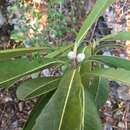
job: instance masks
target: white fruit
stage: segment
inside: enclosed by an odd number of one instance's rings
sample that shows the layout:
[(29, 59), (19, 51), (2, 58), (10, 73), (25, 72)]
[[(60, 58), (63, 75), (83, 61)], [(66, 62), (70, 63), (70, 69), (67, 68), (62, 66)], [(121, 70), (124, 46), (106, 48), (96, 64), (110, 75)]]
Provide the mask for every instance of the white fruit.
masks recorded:
[(70, 51), (67, 56), (68, 56), (69, 59), (72, 60), (76, 58), (76, 54), (72, 51)]
[(77, 56), (77, 60), (78, 62), (82, 62), (85, 58), (85, 54), (83, 53), (79, 53)]

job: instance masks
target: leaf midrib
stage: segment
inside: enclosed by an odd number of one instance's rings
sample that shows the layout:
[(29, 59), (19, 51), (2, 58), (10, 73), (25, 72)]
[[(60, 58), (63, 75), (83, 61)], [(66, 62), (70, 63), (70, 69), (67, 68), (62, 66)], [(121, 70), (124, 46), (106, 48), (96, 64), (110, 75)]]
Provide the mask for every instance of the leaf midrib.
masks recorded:
[(69, 98), (70, 93), (73, 82), (74, 76), (75, 76), (76, 70), (74, 70), (72, 74), (72, 79), (71, 77), (70, 84), (69, 85), (67, 94), (65, 99), (65, 103), (64, 104), (62, 113), (61, 118), (59, 124), (58, 130), (61, 130), (63, 120), (65, 112), (66, 106), (67, 106), (67, 102)]
[[(45, 84), (43, 85), (39, 85), (41, 86), (37, 88), (31, 92), (26, 96), (25, 95), (25, 99), (27, 96), (27, 98), (34, 94), (35, 92), (43, 87), (44, 87), (60, 79), (58, 78), (56, 79), (55, 79), (52, 81), (48, 82)], [(50, 89), (43, 92), (42, 94), (44, 94), (50, 91), (51, 90), (53, 90), (57, 87), (54, 87)]]
[[(92, 24), (86, 29), (86, 30), (80, 38), (80, 39), (76, 41), (76, 42), (77, 47), (82, 40), (90, 28)], [(101, 10), (99, 8), (98, 14), (97, 12), (98, 15), (95, 15), (94, 19), (95, 19), (97, 18)], [(105, 4), (101, 4), (103, 5), (101, 9), (105, 7)], [(90, 17), (89, 15), (88, 17)], [(94, 21), (95, 21), (96, 20), (94, 20)]]
[(4, 83), (13, 81), (15, 79), (20, 78), (24, 76), (32, 73), (43, 68), (43, 67), (47, 66), (51, 64), (58, 63), (65, 63), (61, 61), (54, 61), (56, 62), (51, 62), (41, 65), (40, 66), (35, 68), (36, 69), (32, 69), (28, 71), (26, 71), (26, 72), (13, 77), (14, 78), (11, 78), (2, 82), (0, 82), (0, 85), (4, 84)]

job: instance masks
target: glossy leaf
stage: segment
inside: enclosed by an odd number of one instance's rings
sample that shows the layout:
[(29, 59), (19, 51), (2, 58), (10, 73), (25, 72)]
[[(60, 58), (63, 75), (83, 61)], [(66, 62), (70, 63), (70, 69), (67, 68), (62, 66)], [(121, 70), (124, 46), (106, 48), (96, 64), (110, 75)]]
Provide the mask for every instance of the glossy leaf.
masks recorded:
[(3, 87), (1, 86), (6, 87), (3, 85), (8, 85), (13, 83), (13, 82), (26, 75), (42, 70), (42, 69), (50, 66), (51, 65), (58, 64), (62, 64), (63, 62), (59, 60), (56, 60), (56, 61), (52, 59), (53, 60), (49, 59), (51, 60), (46, 59), (40, 62), (36, 61), (31, 61), (27, 59), (15, 59), (17, 60), (4, 61), (0, 62), (0, 86)]
[(98, 114), (97, 109), (93, 100), (91, 97), (90, 93), (86, 90), (85, 91), (85, 113), (84, 126), (84, 130), (102, 130), (102, 126), (100, 118)]
[(97, 56), (92, 56), (88, 59), (91, 60), (92, 60), (100, 62), (107, 65), (111, 67), (118, 68), (122, 68), (128, 70), (130, 70), (130, 61), (125, 59), (113, 56), (109, 56), (95, 55)]
[(115, 69), (110, 68), (106, 69), (101, 69), (93, 71), (84, 73), (82, 76), (85, 76), (86, 74), (87, 73), (89, 75), (94, 76), (98, 76), (103, 78), (112, 80), (119, 81), (125, 84), (130, 85), (130, 71), (129, 71), (122, 69)]
[(99, 42), (106, 41), (110, 41), (123, 40), (130, 40), (130, 32), (120, 32), (116, 34), (111, 34), (106, 36), (99, 40)]
[(11, 58), (15, 57), (24, 56), (31, 53), (39, 51), (44, 51), (44, 49), (42, 48), (19, 48), (15, 49), (11, 49), (5, 50), (0, 51), (0, 60), (10, 59)]
[(52, 95), (54, 92), (52, 92), (50, 93), (45, 95), (41, 97), (40, 101), (37, 103), (30, 114), (28, 119), (24, 126), (23, 130), (32, 130), (33, 127), (37, 119), (37, 118), (40, 114), (43, 109), (50, 99)]
[(99, 82), (98, 88), (96, 93), (95, 98), (96, 105), (98, 110), (106, 103), (108, 97), (109, 91), (108, 81), (104, 79), (100, 79)]
[[(82, 76), (82, 82), (83, 84), (87, 90), (91, 95), (96, 104), (98, 109), (105, 103), (108, 96), (108, 85), (106, 80), (102, 79), (100, 79), (98, 75), (97, 77), (89, 75), (88, 76), (87, 72), (91, 72), (92, 71), (88, 69), (87, 64), (91, 64), (89, 62), (85, 62), (83, 67), (81, 70), (82, 70), (82, 73), (86, 72), (86, 76)], [(99, 68), (100, 67), (96, 68), (99, 69)], [(84, 72), (83, 70), (84, 67)]]
[(55, 93), (52, 97), (48, 104), (47, 104), (39, 116), (37, 120), (35, 125), (32, 130), (81, 130), (82, 111), (81, 108), (81, 101), (80, 97), (81, 97), (80, 93), (82, 83), (81, 85), (81, 83), (79, 74), (78, 70), (71, 70), (67, 72), (66, 73), (60, 83), (58, 88)]
[(120, 44), (102, 44), (104, 45), (100, 45), (96, 48), (95, 49), (95, 54), (97, 54), (97, 53), (106, 49), (113, 49), (114, 48), (125, 49), (125, 46)]
[[(94, 100), (96, 94), (99, 82), (99, 77), (92, 77), (92, 76), (87, 74), (87, 72), (92, 72), (90, 71), (94, 68), (92, 68), (92, 63), (87, 61), (89, 60), (89, 56), (90, 58), (92, 54), (90, 53), (92, 53), (91, 46), (87, 46), (89, 47), (85, 50), (86, 58), (86, 62), (83, 62), (82, 66), (81, 64), (81, 68), (80, 72), (81, 70), (82, 82), (84, 86), (87, 90), (92, 96)], [(86, 75), (82, 76), (82, 75), (85, 71), (86, 73)]]
[(85, 86), (87, 87), (87, 89), (92, 96), (93, 98), (94, 101), (97, 94), (100, 81), (100, 78), (98, 77), (94, 77), (93, 75), (93, 78), (90, 74), (90, 82), (89, 86)]
[(29, 99), (35, 97), (48, 93), (51, 91), (55, 90), (57, 88), (60, 78), (50, 78), (52, 77), (48, 78), (50, 77), (46, 78), (48, 77), (42, 77), (44, 78), (39, 78), (31, 80), (28, 80), (24, 82), (21, 84), (20, 85), (17, 90), (16, 93), (18, 98), (21, 100)]
[[(92, 67), (92, 66), (91, 62), (83, 62), (81, 65), (80, 70), (81, 76), (82, 74), (83, 73), (89, 71), (91, 71)], [(85, 76), (83, 77), (82, 78), (82, 82), (84, 86), (89, 86), (90, 80), (90, 78), (87, 74), (85, 78)], [(92, 54), (91, 55), (92, 51), (91, 53), (91, 48), (89, 45), (85, 50), (85, 52), (84, 52), (86, 56), (86, 60), (88, 60), (88, 59)]]
[(102, 14), (108, 6), (109, 6), (116, 0), (96, 0), (96, 3), (88, 17), (86, 19), (78, 34), (75, 42), (77, 47), (79, 46), (82, 41), (85, 37), (89, 30), (93, 24), (99, 17), (99, 16), (103, 15)]
[(69, 45), (66, 46), (62, 47), (61, 47), (57, 49), (53, 52), (52, 52), (45, 56), (45, 58), (54, 58), (60, 55), (69, 49), (73, 47), (73, 44)]

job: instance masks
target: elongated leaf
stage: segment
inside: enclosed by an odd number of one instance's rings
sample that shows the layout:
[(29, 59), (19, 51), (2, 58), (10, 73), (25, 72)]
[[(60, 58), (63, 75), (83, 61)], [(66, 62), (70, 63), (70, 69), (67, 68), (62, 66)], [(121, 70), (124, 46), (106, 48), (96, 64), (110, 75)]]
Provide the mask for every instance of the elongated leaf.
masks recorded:
[(101, 121), (98, 114), (97, 109), (93, 100), (91, 97), (91, 96), (87, 90), (85, 90), (85, 116), (84, 123), (85, 121), (84, 126), (84, 130), (102, 130), (102, 126)]
[(76, 43), (75, 41), (77, 48), (79, 46), (82, 41), (85, 37), (89, 30), (93, 24), (99, 17), (99, 16), (103, 15), (102, 14), (108, 6), (109, 6), (116, 0), (96, 0), (96, 3), (94, 7), (93, 8), (93, 9), (90, 14), (87, 18), (83, 24), (83, 25), (80, 30), (77, 36), (76, 41)]
[(89, 86), (85, 86), (88, 88), (87, 89), (92, 96), (95, 101), (95, 98), (97, 94), (100, 81), (100, 78), (98, 77), (92, 77), (90, 74), (90, 82)]
[(33, 52), (41, 51), (45, 51), (44, 50), (43, 48), (20, 48), (16, 49), (12, 49), (4, 50), (0, 51), (0, 60), (3, 60), (15, 57), (22, 56), (29, 54)]
[(40, 114), (43, 109), (50, 99), (52, 95), (54, 92), (52, 92), (50, 93), (45, 95), (41, 97), (40, 101), (37, 103), (30, 114), (28, 119), (24, 126), (23, 130), (32, 130), (33, 127), (37, 119), (37, 118)]
[[(91, 71), (92, 67), (92, 63), (90, 62), (83, 62), (81, 65), (80, 72), (82, 76), (82, 72), (83, 73), (87, 71)], [(90, 80), (90, 76), (86, 75), (86, 78), (85, 76), (83, 77), (82, 78), (82, 84), (85, 86), (89, 86)], [(91, 55), (92, 51), (91, 53), (91, 48), (89, 45), (85, 50), (85, 52), (84, 52), (86, 56), (86, 60), (88, 60), (88, 59), (92, 54)]]
[(67, 72), (66, 73), (60, 83), (58, 88), (53, 96), (49, 102), (45, 107), (39, 116), (37, 120), (35, 125), (32, 130), (81, 130), (81, 126), (82, 114), (80, 96), (81, 98), (80, 92), (82, 83), (81, 85), (81, 83), (79, 73), (77, 70), (71, 70)]
[(53, 60), (49, 59), (51, 60), (46, 59), (40, 62), (40, 63), (37, 61), (30, 61), (27, 59), (15, 59), (17, 60), (4, 61), (0, 62), (0, 85), (3, 85), (3, 87), (5, 87), (4, 84), (5, 85), (8, 84), (6, 85), (10, 84), (20, 78), (24, 76), (40, 70), (42, 70), (42, 69), (51, 65), (57, 64), (61, 64), (64, 62), (57, 60), (55, 61), (52, 59)]
[(105, 44), (103, 45), (98, 46), (100, 47), (95, 48), (95, 54), (96, 54), (101, 51), (105, 50), (107, 48), (108, 49), (117, 48), (121, 49), (125, 49), (125, 46), (120, 44)]
[(44, 57), (46, 58), (54, 58), (60, 55), (69, 49), (73, 47), (73, 44), (66, 46), (60, 48), (49, 54)]
[(130, 85), (130, 71), (129, 71), (122, 69), (115, 69), (110, 68), (106, 69), (100, 69), (95, 71), (87, 72), (82, 75), (83, 76), (87, 75), (85, 74), (87, 73), (89, 75), (95, 76), (99, 76), (106, 79), (111, 79), (112, 80), (119, 81), (128, 85)]
[(109, 92), (109, 90), (108, 81), (104, 79), (100, 79), (97, 91), (95, 96), (95, 100), (96, 104), (98, 110), (104, 105), (107, 100)]
[(128, 70), (130, 70), (130, 61), (125, 59), (113, 56), (109, 56), (95, 55), (97, 56), (92, 56), (88, 59), (90, 60), (94, 60), (99, 62), (103, 62), (102, 63), (107, 65), (111, 67), (118, 68), (122, 68)]
[(118, 32), (120, 33), (108, 35), (99, 40), (99, 42), (106, 41), (110, 41), (123, 40), (130, 40), (130, 32)]
[(28, 99), (31, 98), (45, 94), (50, 92), (51, 91), (55, 90), (57, 87), (60, 79), (58, 78), (53, 78), (49, 77), (51, 78), (43, 77), (45, 78), (39, 78), (31, 80), (26, 81), (21, 84), (20, 85), (17, 90), (16, 93), (18, 98), (22, 100)]
[[(82, 82), (85, 87), (87, 90), (91, 95), (96, 104), (98, 109), (105, 103), (108, 96), (108, 85), (106, 80), (102, 79), (101, 80), (98, 76), (96, 77), (92, 76), (87, 74), (87, 72), (91, 72), (91, 69), (88, 68), (88, 64), (90, 64), (89, 66), (91, 67), (92, 65), (88, 62), (85, 63), (84, 61), (83, 65), (85, 66), (81, 66), (81, 71), (82, 73), (86, 72), (86, 76), (82, 76)], [(98, 69), (101, 67), (99, 65), (98, 68), (95, 69)], [(87, 56), (89, 56), (88, 54)]]
[(88, 46), (86, 50), (85, 51), (85, 55), (87, 56), (86, 59), (87, 62), (83, 62), (83, 64), (81, 66), (81, 71), (80, 69), (81, 73), (81, 76), (85, 71), (86, 73), (86, 77), (85, 75), (83, 76), (82, 77), (82, 81), (84, 87), (85, 85), (85, 87), (93, 97), (93, 99), (94, 99), (97, 92), (97, 90), (99, 83), (99, 77), (92, 77), (92, 76), (87, 74), (87, 72), (91, 72), (92, 68), (92, 63), (87, 61), (89, 60), (89, 56), (90, 58), (92, 54), (91, 46)]
[(90, 81), (92, 82), (88, 85), (90, 86), (86, 86), (87, 91), (91, 94), (92, 98), (96, 105), (98, 110), (104, 105), (108, 97), (109, 90), (108, 81), (105, 79), (104, 79), (97, 77), (93, 77), (93, 79), (91, 75), (90, 78), (91, 76)]

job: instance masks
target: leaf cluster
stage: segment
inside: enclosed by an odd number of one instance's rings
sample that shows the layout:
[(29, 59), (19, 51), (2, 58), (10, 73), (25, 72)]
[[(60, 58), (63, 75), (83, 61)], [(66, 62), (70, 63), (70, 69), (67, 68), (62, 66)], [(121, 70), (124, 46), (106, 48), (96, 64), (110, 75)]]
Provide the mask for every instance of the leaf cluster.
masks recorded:
[[(106, 101), (108, 96), (109, 91), (108, 86), (108, 80), (113, 80), (121, 82), (130, 85), (130, 63), (128, 60), (119, 58), (120, 57), (98, 55), (97, 51), (98, 52), (106, 48), (124, 48), (118, 45), (113, 45), (106, 44), (102, 45), (102, 42), (106, 41), (125, 40), (130, 40), (129, 33), (127, 32), (121, 32), (114, 35), (110, 35), (106, 36), (101, 39), (97, 39), (93, 42), (87, 46), (81, 46), (82, 43), (89, 30), (95, 21), (96, 21), (106, 8), (114, 2), (114, 0), (97, 0), (95, 5), (93, 9), (85, 21), (78, 34), (74, 44), (67, 45), (59, 48), (39, 48), (17, 49), (2, 51), (0, 51), (0, 74), (0, 84), (1, 88), (8, 87), (20, 79), (33, 73), (41, 71), (46, 68), (50, 68), (54, 66), (61, 67), (63, 74), (56, 76), (55, 75), (51, 77), (39, 76), (35, 79), (31, 79), (21, 83), (17, 89), (17, 97), (22, 100), (27, 100), (41, 95), (41, 99), (36, 105), (32, 111), (23, 129), (24, 130), (102, 130), (102, 126), (98, 111), (101, 107)], [(85, 59), (80, 63), (77, 62), (76, 57), (80, 51), (85, 54)], [(67, 58), (67, 53), (73, 49), (75, 56), (75, 58), (71, 60)], [(40, 60), (32, 59), (31, 54), (35, 52), (39, 52), (40, 56)], [(100, 49), (95, 47), (101, 45)], [(110, 66), (106, 69), (104, 65)]]

